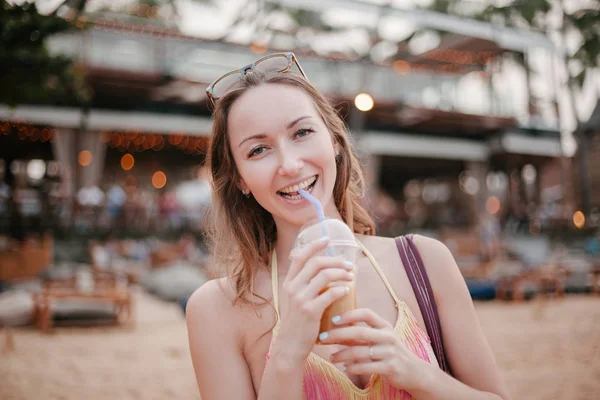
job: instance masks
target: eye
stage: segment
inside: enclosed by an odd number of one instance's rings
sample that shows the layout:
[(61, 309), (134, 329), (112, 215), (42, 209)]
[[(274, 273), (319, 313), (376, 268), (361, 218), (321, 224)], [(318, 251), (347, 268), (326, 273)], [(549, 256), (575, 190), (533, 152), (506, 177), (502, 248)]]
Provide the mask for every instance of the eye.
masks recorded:
[(305, 128), (301, 128), (297, 130), (294, 136), (296, 137), (294, 138), (302, 138), (307, 136), (314, 132), (314, 129), (310, 128), (311, 127), (307, 127)]
[(261, 145), (252, 149), (249, 153), (247, 157), (250, 158), (254, 156), (262, 154), (266, 149), (266, 147)]

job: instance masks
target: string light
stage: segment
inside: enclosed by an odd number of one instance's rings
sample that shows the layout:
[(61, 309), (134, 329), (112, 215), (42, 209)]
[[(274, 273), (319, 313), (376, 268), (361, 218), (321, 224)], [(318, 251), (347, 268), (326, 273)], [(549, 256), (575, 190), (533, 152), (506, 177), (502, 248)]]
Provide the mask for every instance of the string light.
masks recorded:
[[(118, 149), (123, 152), (141, 152), (149, 150), (159, 151), (167, 147), (174, 147), (185, 152), (187, 154), (196, 155), (205, 154), (208, 148), (208, 137), (187, 136), (181, 133), (164, 135), (160, 134), (147, 133), (139, 130), (122, 132), (112, 131), (106, 131), (101, 133), (101, 141), (107, 143), (109, 147)], [(47, 142), (54, 143), (58, 139), (59, 133), (56, 129), (48, 127), (36, 127), (31, 124), (19, 121), (0, 123), (0, 135), (9, 136), (11, 132), (16, 131), (20, 140), (34, 142)], [(88, 157), (84, 155), (84, 161)]]
[(189, 136), (179, 133), (165, 135), (155, 134), (149, 134), (142, 131), (130, 132), (120, 132), (112, 131), (110, 132), (103, 132), (103, 140), (107, 142), (109, 146), (123, 152), (141, 152), (149, 150), (160, 151), (166, 146), (177, 148), (187, 154), (198, 155), (206, 153), (208, 146), (208, 138), (203, 137)]
[(488, 51), (474, 52), (466, 50), (446, 49), (441, 49), (439, 48), (422, 55), (422, 57), (428, 59), (445, 63), (467, 65), (485, 65), (496, 56), (496, 53)]
[(12, 122), (5, 122), (0, 125), (0, 135), (4, 135), (6, 136), (10, 135), (13, 129), (17, 131), (18, 138), (24, 141), (39, 142), (37, 141), (46, 142), (55, 142), (58, 134), (57, 130), (46, 127), (41, 129), (31, 124), (19, 121), (14, 121)]

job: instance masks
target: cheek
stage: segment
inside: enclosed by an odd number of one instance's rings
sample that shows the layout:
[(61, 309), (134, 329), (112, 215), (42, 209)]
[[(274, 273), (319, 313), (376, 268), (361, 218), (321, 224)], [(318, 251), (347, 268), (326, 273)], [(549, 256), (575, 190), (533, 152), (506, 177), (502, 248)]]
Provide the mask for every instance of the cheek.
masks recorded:
[(239, 170), (241, 176), (245, 183), (247, 184), (251, 191), (262, 191), (269, 187), (273, 169), (269, 162), (262, 162), (267, 160), (262, 160), (260, 162), (244, 163)]

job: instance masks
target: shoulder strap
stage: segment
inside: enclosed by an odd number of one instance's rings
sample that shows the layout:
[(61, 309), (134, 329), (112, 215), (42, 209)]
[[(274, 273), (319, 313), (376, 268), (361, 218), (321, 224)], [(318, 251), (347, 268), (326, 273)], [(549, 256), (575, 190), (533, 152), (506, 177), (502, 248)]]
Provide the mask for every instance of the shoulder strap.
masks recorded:
[(429, 279), (420, 254), (412, 238), (412, 234), (408, 236), (401, 236), (396, 238), (396, 244), (414, 293), (418, 302), (434, 352), (439, 364), (440, 368), (446, 372), (450, 373), (449, 367), (444, 350), (440, 323), (436, 305)]

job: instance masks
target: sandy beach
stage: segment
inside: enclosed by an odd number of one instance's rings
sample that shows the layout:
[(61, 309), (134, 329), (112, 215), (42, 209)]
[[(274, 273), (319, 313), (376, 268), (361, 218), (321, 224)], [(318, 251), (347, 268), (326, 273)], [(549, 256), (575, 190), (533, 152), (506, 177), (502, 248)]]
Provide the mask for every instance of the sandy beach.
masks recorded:
[[(7, 400), (35, 399), (90, 400), (119, 399), (170, 399), (187, 400), (200, 399), (196, 386), (188, 348), (185, 318), (176, 304), (166, 303), (138, 290), (136, 294), (135, 325), (127, 328), (109, 327), (58, 327), (52, 334), (44, 335), (31, 328), (14, 329), (14, 351), (7, 352), (5, 348), (5, 331), (0, 331), (0, 399)], [(588, 295), (571, 295), (562, 300), (548, 302), (541, 307), (537, 301), (516, 304), (499, 302), (475, 303), (484, 330), (496, 355), (498, 363), (513, 399), (542, 400), (560, 399), (577, 400), (589, 400), (597, 398), (600, 390), (600, 297)]]

